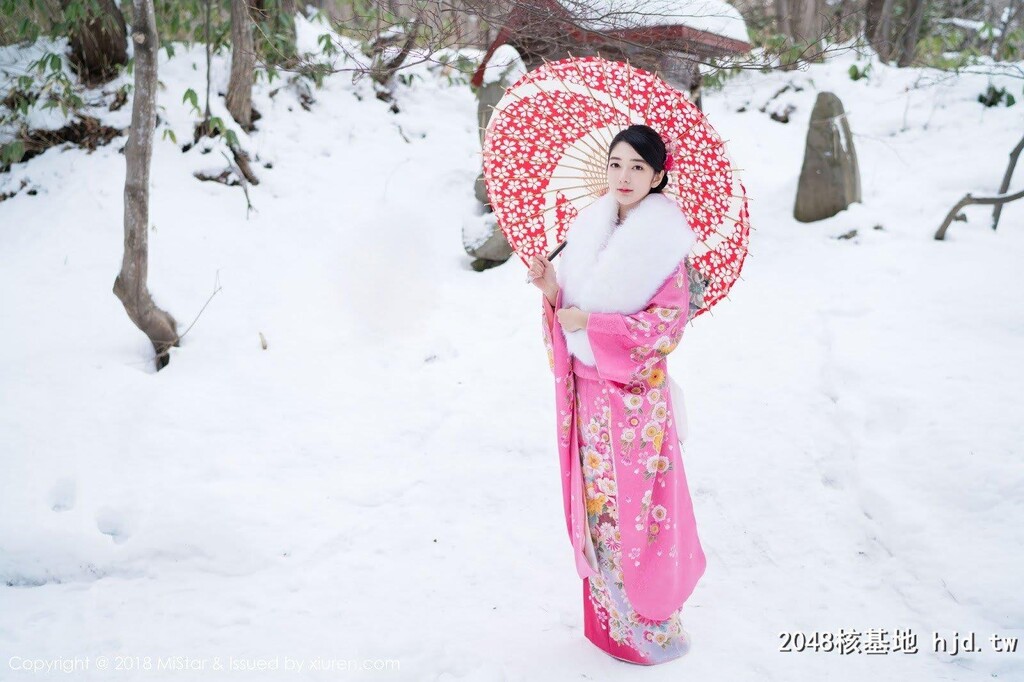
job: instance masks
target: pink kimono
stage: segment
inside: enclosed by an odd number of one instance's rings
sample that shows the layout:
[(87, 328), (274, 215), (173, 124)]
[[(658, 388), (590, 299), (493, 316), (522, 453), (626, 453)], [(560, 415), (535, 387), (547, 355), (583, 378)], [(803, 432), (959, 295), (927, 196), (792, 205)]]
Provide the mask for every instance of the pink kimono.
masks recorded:
[[(564, 300), (569, 281), (561, 287), (554, 307), (544, 299), (544, 341), (555, 380), (558, 436), (565, 518), (578, 574), (583, 578), (585, 636), (609, 654), (631, 662), (653, 664), (679, 657), (688, 647), (679, 618), (684, 603), (705, 571), (706, 560), (698, 536), (684, 469), (665, 357), (679, 344), (688, 317), (689, 291), (685, 259), (680, 261), (639, 312), (590, 312), (587, 328), (569, 335), (586, 335), (569, 344), (554, 311), (571, 305)], [(576, 248), (574, 273), (599, 274), (602, 267), (613, 268), (600, 276), (610, 281), (625, 263), (613, 253), (600, 263), (601, 244), (614, 242), (594, 231), (593, 252), (580, 264), (585, 245)], [(603, 297), (595, 289), (574, 288), (577, 306), (582, 300), (594, 308), (606, 300), (608, 307), (629, 306), (621, 287), (643, 293), (643, 285), (628, 281), (614, 288), (615, 294)], [(665, 198), (652, 195), (642, 201), (650, 210), (635, 209), (617, 229), (637, 238), (637, 222), (658, 220), (659, 213), (649, 207)], [(616, 248), (632, 254), (638, 247), (621, 238)], [(574, 244), (570, 231), (566, 255)], [(653, 267), (664, 267), (664, 258)]]

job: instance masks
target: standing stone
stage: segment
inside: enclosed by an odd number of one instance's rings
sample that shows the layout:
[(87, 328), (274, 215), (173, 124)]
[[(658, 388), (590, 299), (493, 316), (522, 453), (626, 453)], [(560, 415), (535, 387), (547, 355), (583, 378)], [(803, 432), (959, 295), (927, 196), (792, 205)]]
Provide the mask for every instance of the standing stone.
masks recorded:
[(812, 112), (807, 136), (804, 160), (799, 182), (794, 212), (794, 217), (801, 222), (812, 222), (830, 217), (847, 208), (852, 203), (861, 201), (861, 187), (858, 164), (850, 127), (841, 102), (837, 96), (830, 92), (820, 92)]

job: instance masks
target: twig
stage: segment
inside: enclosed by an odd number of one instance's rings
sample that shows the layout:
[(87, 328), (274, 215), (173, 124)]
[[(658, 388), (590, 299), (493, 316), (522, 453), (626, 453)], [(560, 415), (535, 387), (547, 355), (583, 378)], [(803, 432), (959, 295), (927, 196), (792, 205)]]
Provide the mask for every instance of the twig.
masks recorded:
[(249, 163), (248, 154), (242, 149), (231, 146), (232, 154), (239, 169), (250, 184), (259, 185), (259, 180), (253, 172)]
[(219, 270), (217, 270), (215, 276), (215, 288), (194, 319), (186, 329), (179, 337), (179, 340), (185, 337), (189, 331), (199, 318), (216, 293), (220, 291), (222, 287), (220, 286), (219, 279)]
[(230, 168), (234, 169), (238, 176), (247, 202), (247, 219), (249, 214), (253, 208), (248, 191), (248, 182), (247, 178), (243, 172), (239, 167), (232, 163), (231, 159), (221, 150), (221, 152), (225, 159), (228, 163)]
[(204, 125), (208, 126), (211, 115), (210, 106), (211, 57), (210, 32), (210, 24), (211, 0), (206, 0), (206, 8), (205, 31), (206, 45), (206, 96), (204, 120)]
[[(219, 270), (217, 270), (215, 278), (215, 288), (196, 316), (183, 333), (178, 338), (179, 341), (187, 335), (190, 330), (198, 320), (212, 299), (222, 288), (219, 282)], [(154, 354), (151, 358), (147, 358), (146, 360), (128, 363), (132, 365), (139, 364), (152, 364), (157, 358), (167, 356), (170, 349), (161, 354)]]
[(230, 186), (241, 184), (239, 181), (230, 181), (231, 177), (237, 175), (232, 166), (215, 175), (212, 175), (204, 171), (197, 171), (193, 173), (194, 177), (202, 181), (209, 181), (216, 182)]

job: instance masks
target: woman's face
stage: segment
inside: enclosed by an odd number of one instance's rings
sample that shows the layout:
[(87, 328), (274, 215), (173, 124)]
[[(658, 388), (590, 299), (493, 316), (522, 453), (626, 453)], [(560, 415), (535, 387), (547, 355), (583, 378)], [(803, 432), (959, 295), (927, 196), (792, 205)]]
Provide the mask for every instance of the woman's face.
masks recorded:
[(620, 141), (612, 148), (608, 162), (607, 177), (609, 188), (622, 208), (628, 208), (643, 199), (652, 189), (660, 184), (664, 171), (656, 172), (640, 155), (633, 147), (624, 141)]

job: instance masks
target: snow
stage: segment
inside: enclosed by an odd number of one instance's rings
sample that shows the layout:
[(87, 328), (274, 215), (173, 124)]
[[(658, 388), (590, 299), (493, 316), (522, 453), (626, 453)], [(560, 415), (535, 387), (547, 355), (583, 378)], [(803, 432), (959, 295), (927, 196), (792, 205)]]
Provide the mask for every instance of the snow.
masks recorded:
[(979, 20), (970, 20), (962, 18), (951, 17), (949, 18), (945, 18), (935, 19), (936, 23), (951, 25), (979, 32), (985, 23)]
[(497, 47), (492, 54), (485, 67), (482, 81), (486, 85), (499, 82), (503, 80), (509, 84), (515, 83), (527, 71), (521, 57), (516, 49), (510, 45), (504, 44)]
[(478, 249), (492, 236), (496, 227), (496, 218), (493, 212), (488, 211), (480, 204), (477, 210), (464, 217), (462, 225), (462, 231), (464, 246), (469, 249)]
[(575, 0), (558, 0), (560, 4), (575, 15), (581, 18), (580, 25), (595, 31), (618, 30), (637, 27), (666, 26), (684, 26), (748, 43), (749, 38), (744, 20), (739, 12), (730, 4), (721, 0), (630, 0), (626, 3), (619, 0), (604, 0), (579, 2)]
[[(396, 84), (397, 115), (345, 71), (327, 79), (309, 113), (282, 80), (256, 85), (257, 131), (238, 138), (258, 158), (249, 217), (241, 188), (195, 180), (192, 172), (220, 164), (221, 142), (182, 151), (161, 135), (167, 126), (186, 142), (194, 119), (181, 97), (188, 87), (203, 93), (203, 50), (178, 48), (173, 60), (160, 52), (161, 116), (153, 153), (149, 289), (188, 332), (165, 371), (154, 372), (151, 349), (110, 290), (122, 256), (123, 137), (93, 153), (56, 147), (0, 176), (0, 194), (27, 187), (0, 204), (0, 444), (0, 679), (256, 679), (256, 674), (212, 672), (213, 662), (276, 666), (258, 679), (294, 679), (301, 660), (304, 679), (338, 679), (340, 673), (307, 668), (396, 659), (401, 669), (348, 671), (345, 679), (517, 680), (628, 679), (637, 672), (584, 640), (580, 583), (574, 571), (561, 508), (552, 382), (542, 346), (540, 297), (517, 260), (477, 274), (462, 249), (460, 227), (477, 212), (472, 186), (480, 165), (475, 101), (468, 85), (451, 87), (422, 64), (411, 86)], [(1024, 428), (1017, 414), (1022, 381), (1024, 202), (1008, 205), (994, 233), (985, 207), (969, 207), (943, 243), (930, 236), (964, 192), (994, 193), (1020, 131), (1018, 109), (977, 103), (991, 76), (945, 74), (873, 64), (868, 79), (849, 80), (849, 55), (796, 73), (742, 73), (703, 97), (708, 115), (744, 173), (754, 225), (750, 257), (730, 299), (693, 322), (670, 361), (673, 377), (685, 387), (690, 431), (685, 462), (708, 567), (683, 616), (694, 646), (683, 659), (644, 672), (649, 679), (1010, 680), (1024, 675), (1021, 654), (994, 653), (989, 635), (1023, 636), (1024, 596), (1019, 589)], [(849, 114), (865, 200), (825, 222), (800, 224), (791, 217), (810, 112), (819, 90), (836, 92)], [(912, 629), (920, 652), (882, 655), (779, 651), (783, 633)], [(932, 635), (976, 634), (981, 653), (932, 653)], [(758, 109), (790, 81), (791, 123), (780, 124)], [(214, 115), (223, 115), (229, 55), (214, 57)], [(92, 665), (72, 676), (11, 668), (75, 661)], [(112, 125), (127, 126), (127, 108), (93, 113)], [(1019, 92), (1021, 80), (994, 75), (993, 84)], [(97, 670), (100, 658), (135, 670)]]
[[(971, 20), (953, 17), (951, 18), (943, 18), (934, 20), (936, 23), (950, 25), (976, 32), (979, 32), (986, 28), (986, 23), (979, 20)], [(991, 33), (991, 37), (997, 37), (1001, 34), (1001, 30), (996, 27), (988, 26)]]
[[(41, 80), (44, 76), (40, 75), (37, 62), (47, 54), (54, 53), (61, 55), (61, 70), (71, 78), (71, 73), (67, 58), (63, 56), (69, 42), (65, 39), (54, 40), (44, 39), (25, 46), (12, 45), (6, 46), (0, 45), (0, 84), (14, 85), (17, 78), (23, 76), (32, 76)], [(24, 121), (30, 129), (51, 130), (61, 129), (67, 121), (59, 107), (44, 108), (46, 97), (39, 97), (35, 103), (30, 106), (28, 114)], [(0, 123), (0, 145), (9, 142), (15, 137), (16, 132), (11, 123)], [(3, 85), (5, 97), (7, 92), (8, 85)], [(2, 113), (8, 112), (5, 106)], [(45, 73), (49, 72), (48, 65)]]

